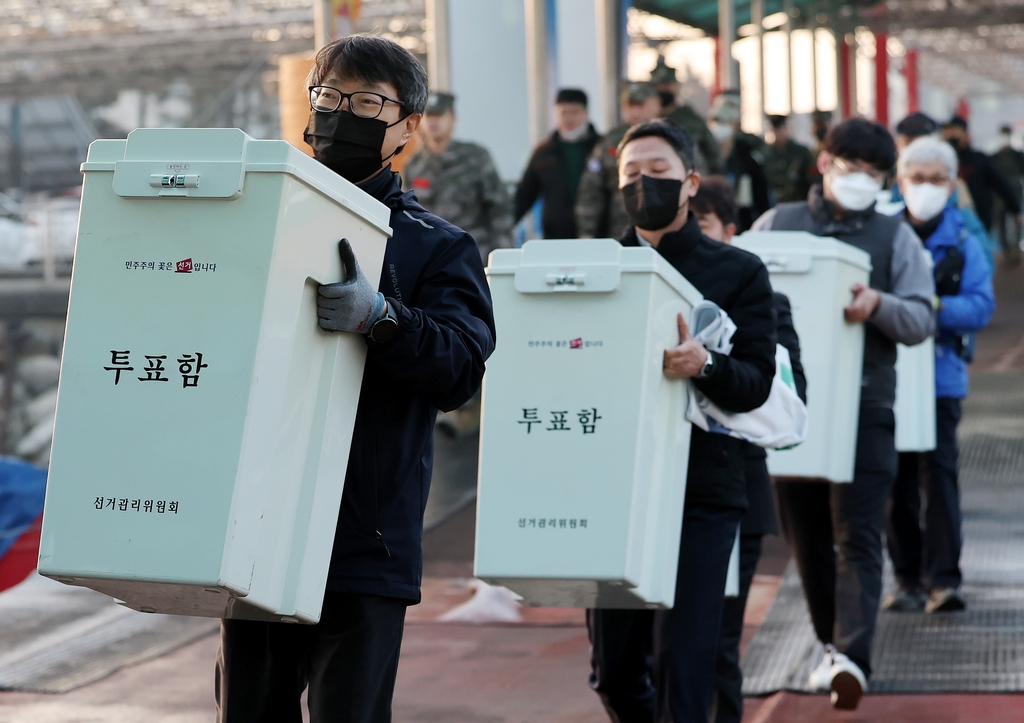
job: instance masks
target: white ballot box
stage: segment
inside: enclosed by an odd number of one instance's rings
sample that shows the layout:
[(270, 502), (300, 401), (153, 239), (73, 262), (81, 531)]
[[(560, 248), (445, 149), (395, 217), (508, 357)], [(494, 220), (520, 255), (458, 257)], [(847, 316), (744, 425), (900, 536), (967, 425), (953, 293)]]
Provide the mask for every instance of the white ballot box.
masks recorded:
[(934, 338), (929, 338), (923, 343), (910, 347), (900, 344), (896, 345), (898, 353), (896, 367), (897, 382), (894, 408), (895, 422), (895, 443), (897, 452), (926, 452), (936, 449), (936, 395)]
[(488, 269), (499, 341), (484, 380), (477, 522), (475, 574), (489, 583), (505, 585), (531, 605), (630, 608), (673, 606), (688, 462), (690, 426), (685, 420), (686, 384), (663, 375), (663, 351), (679, 344), (678, 313), (687, 318), (702, 296), (652, 248), (624, 248), (613, 239), (529, 241), (521, 250), (497, 250), (491, 254)]
[(736, 238), (733, 245), (761, 256), (769, 272), (773, 289), (788, 296), (791, 303), (794, 326), (800, 339), (801, 357), (807, 380), (808, 432), (806, 441), (793, 449), (768, 451), (768, 469), (772, 476), (812, 478), (844, 483), (853, 481), (862, 376), (864, 325), (846, 323), (843, 310), (852, 300), (850, 289), (855, 283), (868, 285), (871, 266), (869, 254), (843, 242), (802, 232), (770, 231), (746, 233)]
[(40, 574), (107, 593), (129, 607), (146, 612), (313, 623), (319, 620), (365, 358), (365, 341), (356, 335), (324, 332), (317, 327), (317, 287), (343, 278), (337, 241), (348, 238), (368, 279), (379, 279), (389, 228), (389, 209), (284, 141), (253, 140), (236, 129), (149, 129), (133, 131), (127, 139), (93, 142), (87, 159), (39, 559)]

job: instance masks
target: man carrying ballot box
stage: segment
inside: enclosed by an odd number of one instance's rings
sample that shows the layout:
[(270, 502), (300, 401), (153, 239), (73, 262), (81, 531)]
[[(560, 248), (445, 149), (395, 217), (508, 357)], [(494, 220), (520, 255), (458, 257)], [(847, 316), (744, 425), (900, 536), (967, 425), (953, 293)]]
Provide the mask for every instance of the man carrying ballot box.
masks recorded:
[[(613, 721), (640, 722), (707, 723), (715, 687), (715, 664), (729, 558), (746, 503), (744, 441), (724, 434), (708, 433), (694, 426), (692, 433), (674, 609), (662, 611), (597, 609), (588, 612), (588, 625), (593, 649), (590, 685), (599, 695)], [(730, 355), (709, 351), (693, 338), (683, 316), (678, 317), (680, 344), (664, 353), (664, 373), (671, 378), (692, 380), (695, 386), (721, 409), (738, 414), (759, 408), (768, 398), (777, 364), (772, 292), (767, 271), (757, 256), (705, 237), (688, 204), (701, 182), (694, 168), (694, 144), (688, 133), (668, 121), (646, 121), (628, 130), (619, 146), (619, 183), (633, 227), (620, 242), (625, 246), (652, 246), (707, 299), (719, 305), (737, 326)]]
[(224, 619), (216, 682), (219, 723), (300, 723), (300, 696), (307, 687), (311, 723), (389, 723), (391, 704), (407, 605), (420, 602), (422, 518), (431, 478), (433, 428), (437, 410), (455, 410), (478, 391), (495, 338), (490, 296), (477, 245), (469, 234), (422, 209), (413, 192), (402, 193), (399, 174), (391, 172), (389, 160), (402, 150), (419, 125), (428, 95), (426, 71), (406, 49), (381, 37), (355, 35), (321, 48), (310, 81), (311, 114), (305, 137), (316, 159), (390, 208), (393, 236), (387, 243), (380, 289), (360, 271), (347, 241), (339, 244), (346, 280), (319, 287), (318, 323), (325, 331), (361, 334), (367, 343), (367, 357), (320, 624), (312, 626)]
[[(870, 288), (857, 284), (850, 291), (853, 299), (843, 313), (847, 322), (865, 324), (863, 368), (854, 476), (850, 484), (828, 484), (823, 482), (781, 481), (776, 485), (783, 531), (796, 559), (816, 634), (827, 650), (822, 661), (810, 675), (809, 687), (822, 692), (831, 690), (835, 708), (856, 709), (870, 674), (870, 657), (882, 585), (882, 534), (885, 523), (885, 511), (897, 470), (893, 405), (895, 401), (897, 344), (918, 345), (934, 332), (933, 279), (920, 241), (906, 221), (877, 213), (874, 203), (897, 157), (894, 141), (884, 126), (862, 119), (852, 119), (835, 126), (827, 136), (817, 162), (824, 183), (813, 187), (806, 202), (783, 204), (765, 214), (754, 224), (754, 230), (794, 230), (835, 238), (871, 254)], [(815, 340), (804, 339), (805, 347)]]

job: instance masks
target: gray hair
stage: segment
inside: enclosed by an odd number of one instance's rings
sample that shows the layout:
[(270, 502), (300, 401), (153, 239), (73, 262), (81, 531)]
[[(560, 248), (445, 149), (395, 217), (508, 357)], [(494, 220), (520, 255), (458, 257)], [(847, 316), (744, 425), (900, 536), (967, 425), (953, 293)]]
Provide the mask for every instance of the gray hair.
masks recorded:
[(934, 136), (925, 136), (916, 139), (899, 152), (897, 163), (898, 176), (904, 176), (909, 165), (913, 163), (929, 163), (938, 161), (945, 165), (951, 178), (956, 179), (958, 172), (958, 159), (955, 151), (950, 144)]

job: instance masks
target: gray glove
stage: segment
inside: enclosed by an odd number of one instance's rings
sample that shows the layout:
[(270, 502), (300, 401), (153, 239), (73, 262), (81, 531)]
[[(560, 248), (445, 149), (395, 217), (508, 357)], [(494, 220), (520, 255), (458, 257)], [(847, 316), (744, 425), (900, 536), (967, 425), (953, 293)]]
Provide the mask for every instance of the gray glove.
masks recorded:
[(345, 280), (339, 283), (321, 285), (318, 290), (318, 315), (320, 327), (325, 330), (367, 334), (372, 326), (385, 312), (386, 304), (384, 296), (373, 288), (359, 267), (348, 239), (342, 239), (338, 245), (339, 254), (345, 275)]

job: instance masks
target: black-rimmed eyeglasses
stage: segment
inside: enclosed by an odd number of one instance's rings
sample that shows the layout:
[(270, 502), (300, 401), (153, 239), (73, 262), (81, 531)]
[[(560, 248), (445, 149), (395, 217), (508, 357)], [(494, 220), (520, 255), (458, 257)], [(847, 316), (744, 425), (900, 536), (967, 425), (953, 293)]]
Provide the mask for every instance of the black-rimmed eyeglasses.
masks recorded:
[(343, 93), (337, 89), (326, 86), (310, 86), (309, 91), (309, 99), (312, 110), (330, 113), (338, 110), (345, 99), (349, 101), (349, 109), (355, 116), (371, 119), (377, 118), (383, 110), (385, 103), (390, 102), (400, 106), (404, 106), (403, 102), (372, 92), (365, 92)]

